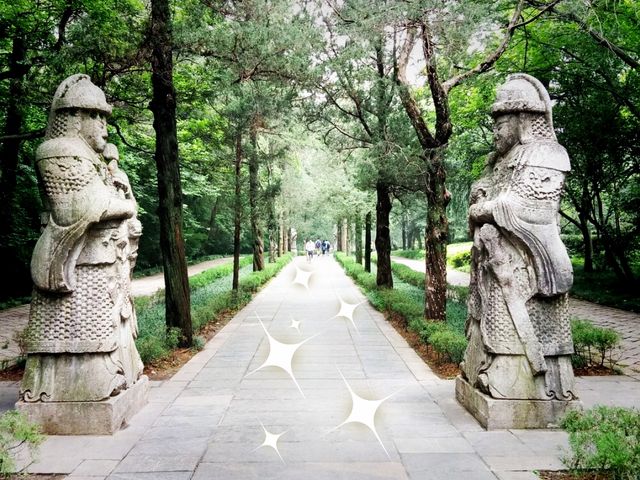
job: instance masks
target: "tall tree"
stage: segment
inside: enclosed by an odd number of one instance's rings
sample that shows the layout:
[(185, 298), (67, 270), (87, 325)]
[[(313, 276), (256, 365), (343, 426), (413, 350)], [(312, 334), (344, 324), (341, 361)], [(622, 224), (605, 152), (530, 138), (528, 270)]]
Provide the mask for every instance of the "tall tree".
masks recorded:
[(165, 285), (166, 320), (168, 328), (175, 327), (181, 330), (181, 346), (191, 346), (193, 333), (190, 309), (190, 294), (183, 236), (182, 214), (183, 204), (179, 162), (176, 119), (176, 94), (173, 82), (173, 53), (172, 22), (169, 0), (152, 0), (151, 7), (152, 75), (153, 96), (150, 107), (154, 117), (153, 123), (156, 134), (156, 143), (155, 158), (157, 167), (158, 189), (158, 212), (160, 220), (160, 241), (162, 250)]
[[(452, 76), (445, 81), (439, 68), (439, 56), (436, 35), (445, 35), (440, 26), (449, 22), (442, 22), (451, 15), (459, 14), (456, 8), (436, 11), (419, 9), (416, 15), (409, 18), (404, 43), (398, 55), (398, 74), (395, 78), (398, 84), (402, 103), (414, 129), (422, 150), (421, 157), (426, 169), (424, 185), (428, 206), (425, 237), (425, 317), (432, 320), (444, 321), (446, 316), (446, 243), (448, 239), (448, 221), (446, 210), (450, 195), (445, 186), (446, 176), (444, 152), (452, 132), (452, 126), (449, 105), (449, 94), (452, 89), (466, 80), (490, 69), (504, 52), (512, 35), (517, 26), (523, 6), (523, 1), (519, 0), (498, 46), (474, 66), (470, 67), (463, 73)], [(410, 56), (417, 39), (420, 40), (426, 73), (428, 89), (436, 121), (430, 126), (428, 122), (429, 115), (417, 100), (409, 85), (407, 72)], [(455, 7), (464, 8), (464, 1)], [(465, 16), (471, 17), (468, 9)]]
[(631, 265), (634, 254), (639, 247), (640, 217), (640, 165), (638, 161), (638, 145), (640, 122), (640, 38), (637, 5), (632, 2), (580, 2), (569, 0), (544, 5), (536, 0), (526, 2), (540, 18), (535, 29), (526, 28), (519, 36), (519, 45), (510, 52), (510, 63), (505, 66), (532, 73), (549, 85), (550, 94), (555, 101), (554, 123), (558, 128), (558, 140), (567, 148), (572, 164), (572, 174), (567, 178), (565, 201), (561, 213), (583, 236), (584, 272), (607, 267), (619, 278), (621, 288), (637, 288), (636, 275)]
[(326, 143), (339, 151), (350, 153), (349, 158), (353, 161), (355, 150), (363, 150), (365, 157), (360, 181), (376, 192), (376, 237), (377, 266), (376, 281), (378, 286), (392, 289), (390, 222), (389, 218), (392, 206), (392, 194), (406, 172), (406, 152), (402, 151), (405, 143), (398, 138), (398, 132), (407, 129), (395, 116), (399, 107), (396, 100), (395, 71), (394, 67), (395, 41), (387, 35), (387, 20), (384, 12), (387, 2), (373, 6), (370, 1), (352, 0), (337, 4), (330, 3), (332, 13), (322, 16), (325, 29), (324, 46), (318, 56), (318, 79), (316, 87), (323, 102), (319, 104), (315, 96), (310, 107), (310, 121), (322, 127)]

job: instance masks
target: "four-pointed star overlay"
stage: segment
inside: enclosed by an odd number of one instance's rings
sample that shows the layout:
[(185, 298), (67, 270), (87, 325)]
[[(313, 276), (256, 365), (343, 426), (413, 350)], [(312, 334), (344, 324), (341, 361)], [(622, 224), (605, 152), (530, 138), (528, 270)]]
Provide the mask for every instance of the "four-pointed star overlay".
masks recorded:
[[(260, 366), (248, 373), (245, 377), (253, 374), (267, 367), (278, 367), (289, 375), (304, 398), (306, 398), (294, 374), (292, 365), (293, 357), (302, 346), (320, 334), (320, 332), (297, 343), (287, 343), (279, 341), (270, 334), (259, 315), (255, 314), (267, 337), (269, 345), (269, 352), (266, 359)], [(368, 427), (380, 444), (386, 455), (390, 458), (389, 454), (382, 441), (375, 426), (375, 416), (381, 404), (390, 398), (393, 394), (378, 400), (368, 400), (355, 393), (340, 370), (338, 368), (339, 373), (345, 384), (351, 396), (351, 412), (342, 423), (330, 430), (330, 432), (350, 423), (358, 423)], [(358, 331), (353, 317), (356, 309), (362, 302), (351, 304), (339, 297), (340, 305), (339, 313), (328, 319), (343, 317), (350, 321), (354, 329)], [(271, 447), (277, 454), (281, 461), (285, 463), (277, 445), (279, 438), (286, 433), (274, 434), (268, 431), (260, 421), (265, 437), (264, 442), (252, 451), (255, 451), (262, 447)], [(313, 273), (299, 268), (296, 264), (296, 274), (292, 284), (298, 284), (303, 286), (308, 290), (308, 283)], [(291, 328), (296, 329), (299, 335), (301, 322), (291, 317)]]

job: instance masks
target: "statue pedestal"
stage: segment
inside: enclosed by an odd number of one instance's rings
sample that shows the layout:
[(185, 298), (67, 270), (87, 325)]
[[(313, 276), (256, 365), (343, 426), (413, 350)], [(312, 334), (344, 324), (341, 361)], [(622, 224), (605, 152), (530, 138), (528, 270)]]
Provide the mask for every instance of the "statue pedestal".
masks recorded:
[(495, 399), (472, 387), (466, 380), (458, 376), (456, 380), (456, 399), (463, 406), (479, 421), (482, 426), (488, 430), (503, 429), (534, 429), (557, 428), (562, 417), (571, 410), (582, 410), (582, 403), (578, 400), (567, 401), (557, 400)]
[(41, 425), (43, 433), (51, 435), (110, 435), (116, 432), (148, 402), (149, 383), (148, 377), (143, 375), (133, 386), (117, 395), (108, 399), (97, 402), (30, 402), (18, 401), (15, 406), (17, 410), (25, 414), (29, 420)]

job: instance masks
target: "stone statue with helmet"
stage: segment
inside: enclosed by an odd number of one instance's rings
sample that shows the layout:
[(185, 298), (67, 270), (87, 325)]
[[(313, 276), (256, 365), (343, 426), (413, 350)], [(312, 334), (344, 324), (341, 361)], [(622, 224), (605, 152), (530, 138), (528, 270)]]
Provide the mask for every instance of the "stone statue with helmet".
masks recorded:
[(565, 176), (571, 170), (567, 152), (557, 141), (553, 127), (551, 102), (547, 91), (540, 81), (527, 74), (512, 74), (498, 90), (493, 108), (495, 152), (489, 155), (484, 175), (472, 185), (470, 196), (469, 225), (473, 243), (471, 257), (471, 278), (466, 329), (468, 344), (456, 386), (457, 399), (488, 428), (545, 428), (556, 423), (565, 410), (581, 407), (576, 395), (571, 360), (573, 350), (568, 305), (568, 293), (573, 281), (572, 265), (560, 237), (558, 214)]
[(112, 109), (103, 93), (86, 75), (76, 74), (63, 81), (54, 94), (44, 143), (36, 151), (36, 165), (44, 196), (43, 230), (32, 255), (31, 270), (34, 286), (29, 321), (24, 337), (27, 359), (17, 407), (43, 426), (46, 433), (71, 434), (113, 433), (134, 412), (146, 402), (149, 381), (142, 374), (143, 366), (134, 342), (137, 332), (137, 322), (131, 296), (131, 274), (136, 261), (141, 225), (136, 217), (137, 205), (127, 176), (119, 167), (116, 146), (107, 143), (107, 119)]

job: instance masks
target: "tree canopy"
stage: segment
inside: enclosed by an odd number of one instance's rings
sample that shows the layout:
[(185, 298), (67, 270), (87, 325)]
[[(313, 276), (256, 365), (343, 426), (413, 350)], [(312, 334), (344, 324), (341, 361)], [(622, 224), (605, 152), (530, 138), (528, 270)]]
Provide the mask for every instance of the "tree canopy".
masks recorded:
[[(583, 257), (585, 269), (613, 272), (623, 282), (637, 281), (640, 245), (640, 139), (640, 7), (636, 1), (520, 0), (481, 1), (387, 0), (190, 0), (171, 3), (171, 50), (180, 187), (184, 257), (195, 259), (214, 254), (253, 253), (255, 270), (290, 248), (294, 230), (299, 244), (305, 237), (328, 239), (334, 245), (363, 252), (362, 235), (365, 217), (372, 218), (378, 265), (377, 282), (380, 287), (393, 287), (389, 256), (393, 248), (425, 248), (427, 252), (426, 317), (440, 320), (444, 314), (445, 243), (466, 240), (468, 192), (492, 147), (492, 126), (489, 113), (497, 85), (512, 72), (532, 73), (546, 85), (554, 102), (554, 121), (560, 143), (567, 148), (573, 165), (562, 207), (563, 232), (573, 254)], [(167, 247), (161, 240), (165, 225), (159, 217), (163, 188), (158, 189), (156, 141), (159, 134), (152, 115), (154, 50), (165, 40), (157, 38), (149, 4), (138, 0), (17, 0), (0, 5), (0, 253), (6, 265), (2, 298), (30, 295), (29, 260), (40, 230), (41, 203), (33, 160), (46, 125), (49, 103), (58, 84), (72, 73), (87, 73), (115, 107), (109, 122), (110, 141), (116, 144), (139, 205), (143, 231), (137, 268), (157, 268)]]

